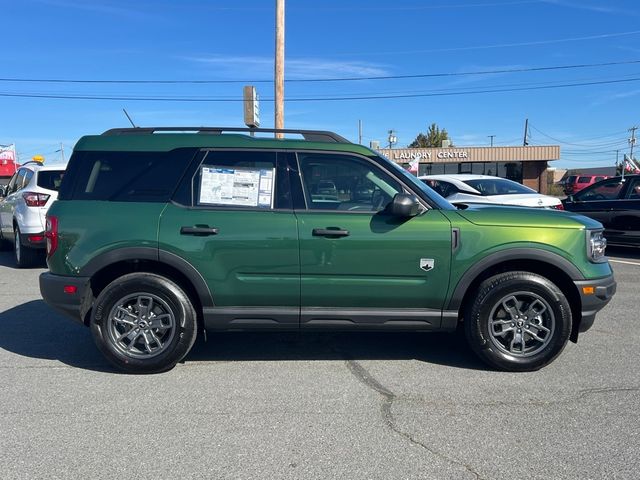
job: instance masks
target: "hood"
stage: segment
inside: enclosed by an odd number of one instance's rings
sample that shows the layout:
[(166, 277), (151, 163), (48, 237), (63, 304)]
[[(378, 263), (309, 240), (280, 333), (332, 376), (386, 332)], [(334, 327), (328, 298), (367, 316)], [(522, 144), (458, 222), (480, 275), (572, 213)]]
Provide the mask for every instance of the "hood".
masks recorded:
[(538, 194), (510, 194), (508, 195), (501, 195), (487, 196), (486, 198), (496, 203), (535, 207), (544, 207), (561, 204), (560, 200), (549, 196)]
[(529, 194), (513, 194), (501, 195), (479, 196), (466, 194), (462, 191), (446, 198), (453, 203), (490, 203), (502, 205), (510, 205), (534, 207), (540, 208), (549, 207), (562, 204), (560, 200), (554, 197), (535, 193)]
[(460, 215), (473, 224), (484, 226), (516, 227), (520, 226), (540, 228), (563, 228), (580, 229), (585, 228), (592, 229), (603, 228), (600, 223), (587, 217), (572, 212), (547, 209), (536, 209), (525, 207), (499, 206), (488, 204), (476, 204), (464, 209), (457, 210)]

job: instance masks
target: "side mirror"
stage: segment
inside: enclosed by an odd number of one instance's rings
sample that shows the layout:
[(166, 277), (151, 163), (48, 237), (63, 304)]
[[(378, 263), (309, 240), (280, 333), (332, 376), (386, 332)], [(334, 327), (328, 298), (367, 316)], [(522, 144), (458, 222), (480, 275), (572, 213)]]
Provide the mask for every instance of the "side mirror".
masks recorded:
[(1, 185), (0, 188), (0, 198), (4, 198), (6, 195), (6, 185)]
[(397, 193), (394, 197), (392, 201), (389, 205), (389, 213), (394, 216), (406, 218), (418, 215), (420, 208), (420, 204), (417, 198), (413, 195), (401, 193)]

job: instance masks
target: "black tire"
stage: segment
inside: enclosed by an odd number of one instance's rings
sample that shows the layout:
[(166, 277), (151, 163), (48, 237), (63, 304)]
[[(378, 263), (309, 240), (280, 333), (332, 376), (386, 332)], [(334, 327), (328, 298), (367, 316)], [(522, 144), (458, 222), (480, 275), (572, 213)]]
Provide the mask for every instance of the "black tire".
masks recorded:
[(11, 241), (5, 238), (3, 233), (1, 229), (0, 230), (0, 251), (8, 251), (12, 250), (12, 245)]
[(565, 296), (559, 288), (547, 278), (529, 272), (515, 271), (495, 275), (482, 282), (465, 312), (464, 319), (466, 337), (471, 349), (484, 361), (497, 369), (511, 371), (532, 371), (540, 369), (554, 360), (563, 350), (571, 333), (572, 319), (570, 306)]
[(23, 244), (21, 238), (21, 233), (19, 227), (16, 226), (14, 232), (14, 258), (18, 268), (30, 268), (37, 264), (41, 257), (41, 252), (37, 249), (31, 248)]
[[(187, 355), (194, 343), (197, 335), (197, 316), (191, 301), (182, 289), (169, 279), (152, 273), (131, 273), (115, 280), (102, 290), (93, 306), (90, 324), (93, 336), (98, 348), (115, 367), (129, 373), (156, 373), (170, 370)], [(172, 327), (165, 326), (172, 321)]]

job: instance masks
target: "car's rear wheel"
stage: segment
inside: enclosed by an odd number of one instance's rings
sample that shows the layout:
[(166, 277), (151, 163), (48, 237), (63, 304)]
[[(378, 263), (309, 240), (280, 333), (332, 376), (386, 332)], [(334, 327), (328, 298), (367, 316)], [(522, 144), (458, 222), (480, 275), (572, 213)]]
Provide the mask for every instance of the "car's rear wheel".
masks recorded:
[(20, 268), (28, 268), (35, 265), (41, 257), (39, 250), (23, 245), (22, 240), (22, 235), (19, 228), (16, 225), (14, 232), (14, 254), (16, 265)]
[(557, 286), (545, 277), (533, 273), (516, 271), (499, 274), (491, 277), (481, 283), (473, 300), (466, 310), (464, 320), (466, 337), (471, 347), (485, 362), (499, 369), (513, 371), (529, 371), (536, 370), (548, 364), (556, 358), (564, 348), (570, 335), (572, 322), (570, 306), (565, 296)]
[(172, 368), (187, 355), (197, 336), (196, 313), (189, 298), (179, 286), (167, 278), (152, 273), (132, 273), (117, 279), (105, 287), (98, 296), (93, 307), (91, 321), (91, 329), (98, 348), (115, 367), (130, 373), (152, 373), (165, 371)]

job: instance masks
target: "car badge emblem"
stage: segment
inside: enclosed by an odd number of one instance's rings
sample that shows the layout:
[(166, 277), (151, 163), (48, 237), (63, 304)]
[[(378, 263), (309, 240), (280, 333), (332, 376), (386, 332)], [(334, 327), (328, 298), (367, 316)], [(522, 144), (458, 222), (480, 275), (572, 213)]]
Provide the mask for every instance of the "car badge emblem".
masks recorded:
[(425, 271), (429, 271), (433, 269), (435, 264), (435, 260), (433, 259), (425, 258), (421, 258), (419, 264), (420, 268)]

